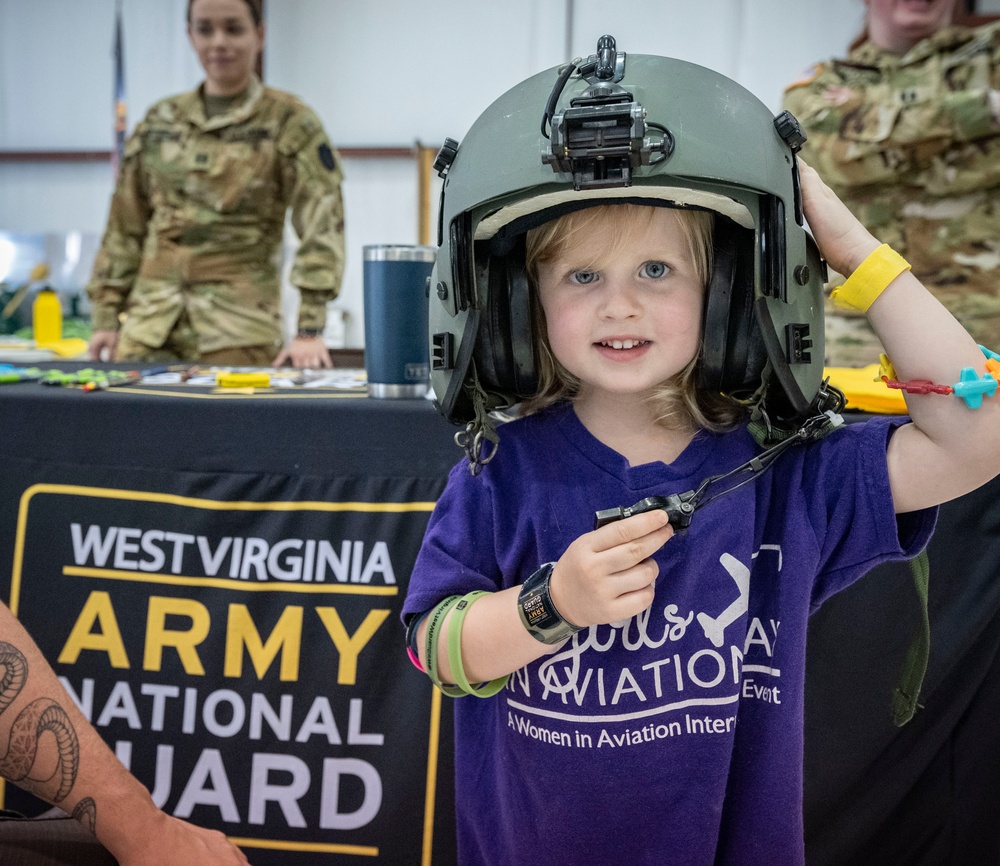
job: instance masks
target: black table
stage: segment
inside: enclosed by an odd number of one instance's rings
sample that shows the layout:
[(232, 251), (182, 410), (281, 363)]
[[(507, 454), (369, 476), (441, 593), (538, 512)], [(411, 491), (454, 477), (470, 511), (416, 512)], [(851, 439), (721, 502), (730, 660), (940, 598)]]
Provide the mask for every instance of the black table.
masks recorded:
[[(22, 383), (0, 387), (0, 441), (4, 445), (0, 492), (0, 589), (103, 735), (167, 810), (237, 838), (255, 864), (302, 863), (304, 853), (404, 864), (453, 862), (450, 714), (426, 678), (407, 661), (399, 616), (408, 576), (431, 510), (460, 451), (451, 440), (454, 432), (427, 401), (381, 401), (333, 390), (283, 389), (245, 394), (182, 386), (128, 386), (99, 392)], [(34, 802), (8, 785), (5, 805), (29, 813)]]
[[(430, 510), (461, 453), (451, 440), (455, 431), (425, 400), (381, 401), (344, 393), (292, 390), (247, 396), (174, 386), (118, 388), (96, 394), (24, 383), (0, 387), (0, 588), (109, 742), (169, 810), (240, 840), (255, 864), (299, 864), (326, 852), (358, 862), (454, 863), (450, 707), (406, 661), (398, 618), (407, 579)], [(889, 697), (919, 615), (907, 566), (886, 566), (827, 604), (814, 618), (810, 633), (807, 686), (805, 819), (810, 864), (1000, 863), (1000, 481), (994, 483), (945, 507), (931, 549), (932, 653), (920, 711), (910, 725), (896, 730), (889, 719)], [(27, 812), (38, 804), (9, 785), (5, 804)]]

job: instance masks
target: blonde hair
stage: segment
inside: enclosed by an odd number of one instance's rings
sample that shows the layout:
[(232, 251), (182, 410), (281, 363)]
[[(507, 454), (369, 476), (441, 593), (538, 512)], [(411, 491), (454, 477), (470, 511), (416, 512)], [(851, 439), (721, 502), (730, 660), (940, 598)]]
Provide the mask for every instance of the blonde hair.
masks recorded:
[[(537, 393), (520, 404), (520, 414), (526, 415), (563, 400), (572, 400), (579, 391), (580, 382), (561, 365), (551, 350), (544, 313), (538, 295), (538, 271), (540, 265), (552, 261), (574, 246), (578, 237), (599, 222), (607, 241), (595, 251), (592, 266), (598, 266), (598, 259), (612, 258), (629, 243), (629, 239), (647, 228), (654, 214), (654, 206), (627, 204), (609, 204), (590, 207), (561, 216), (526, 232), (526, 269), (531, 285), (531, 300), (539, 383)], [(661, 384), (650, 399), (658, 423), (672, 427), (681, 424), (691, 424), (716, 432), (732, 429), (745, 416), (745, 408), (729, 397), (697, 388), (700, 354), (676, 377)], [(714, 216), (711, 212), (690, 209), (670, 208), (684, 236), (699, 281), (706, 289), (711, 278)]]

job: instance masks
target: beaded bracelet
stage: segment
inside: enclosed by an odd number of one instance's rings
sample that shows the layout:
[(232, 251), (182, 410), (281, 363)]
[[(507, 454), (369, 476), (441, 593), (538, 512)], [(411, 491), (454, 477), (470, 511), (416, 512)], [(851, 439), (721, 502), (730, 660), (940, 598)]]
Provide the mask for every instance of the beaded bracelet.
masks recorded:
[(875, 381), (881, 380), (890, 388), (904, 391), (905, 393), (954, 395), (964, 400), (969, 409), (980, 408), (984, 396), (993, 396), (997, 391), (1000, 384), (1000, 356), (980, 344), (979, 347), (986, 357), (987, 373), (980, 377), (971, 366), (962, 368), (959, 382), (950, 385), (938, 384), (931, 381), (922, 379), (902, 381), (898, 380), (892, 363), (884, 353), (880, 355), (880, 367), (878, 376)]
[(894, 279), (904, 271), (910, 269), (910, 264), (887, 244), (882, 244), (869, 254), (842, 285), (832, 291), (830, 296), (832, 301), (841, 308), (866, 313), (872, 304)]

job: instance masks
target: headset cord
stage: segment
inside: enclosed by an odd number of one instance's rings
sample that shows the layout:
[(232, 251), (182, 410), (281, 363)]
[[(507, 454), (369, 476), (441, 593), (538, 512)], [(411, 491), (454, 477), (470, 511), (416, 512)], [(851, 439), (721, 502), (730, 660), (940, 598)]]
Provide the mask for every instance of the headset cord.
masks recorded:
[[(629, 507), (618, 507), (597, 511), (595, 515), (594, 528), (599, 528), (609, 523), (651, 510), (664, 510), (676, 532), (683, 532), (689, 527), (695, 512), (721, 496), (732, 492), (755, 479), (768, 470), (783, 452), (796, 444), (823, 436), (831, 429), (844, 422), (838, 413), (829, 410), (808, 419), (793, 433), (783, 440), (764, 450), (761, 454), (727, 472), (704, 479), (697, 489), (665, 496), (658, 495), (645, 498)], [(712, 487), (731, 479), (738, 479), (742, 474), (747, 476), (707, 496)]]
[[(761, 476), (765, 472), (772, 467), (777, 458), (787, 449), (799, 443), (819, 438), (828, 432), (827, 428), (842, 424), (840, 417), (834, 413), (824, 413), (810, 417), (790, 436), (778, 443), (764, 450), (761, 454), (725, 473), (706, 478), (689, 497), (681, 496), (692, 505), (693, 510), (698, 510), (721, 496), (730, 493)], [(710, 487), (746, 472), (747, 477), (709, 496), (704, 498)]]

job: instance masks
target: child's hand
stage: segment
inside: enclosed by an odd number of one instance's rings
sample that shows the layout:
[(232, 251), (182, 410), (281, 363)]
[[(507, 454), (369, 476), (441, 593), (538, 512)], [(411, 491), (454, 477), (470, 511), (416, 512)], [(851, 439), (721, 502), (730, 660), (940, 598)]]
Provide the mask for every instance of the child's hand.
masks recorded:
[(849, 276), (873, 250), (878, 247), (879, 243), (821, 179), (817, 172), (799, 157), (798, 162), (804, 213), (821, 253), (832, 269), (845, 276)]
[(650, 557), (674, 534), (664, 511), (656, 510), (639, 514), (607, 525), (577, 538), (556, 563), (550, 581), (550, 592), (555, 607), (565, 619), (581, 627), (624, 620), (647, 609), (652, 602), (658, 567)]

